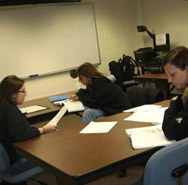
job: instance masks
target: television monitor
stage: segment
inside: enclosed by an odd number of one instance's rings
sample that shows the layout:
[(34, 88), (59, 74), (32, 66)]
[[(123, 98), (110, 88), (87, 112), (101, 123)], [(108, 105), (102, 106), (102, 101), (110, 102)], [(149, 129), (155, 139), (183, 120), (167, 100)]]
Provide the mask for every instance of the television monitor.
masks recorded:
[(155, 34), (153, 39), (154, 49), (156, 52), (169, 52), (170, 50), (170, 37), (168, 33), (166, 34)]

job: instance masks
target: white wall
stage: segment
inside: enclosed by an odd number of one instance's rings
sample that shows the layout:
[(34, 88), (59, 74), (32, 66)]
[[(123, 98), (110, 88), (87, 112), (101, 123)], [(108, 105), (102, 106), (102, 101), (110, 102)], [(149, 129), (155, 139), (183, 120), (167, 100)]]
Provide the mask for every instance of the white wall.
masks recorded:
[[(170, 33), (170, 37), (171, 47), (172, 48), (182, 45), (188, 46), (188, 39), (187, 34), (188, 26), (187, 22), (188, 12), (188, 2), (184, 0), (140, 0), (140, 5), (142, 17), (143, 25), (147, 26), (148, 30), (152, 31), (153, 30), (155, 34), (160, 33)], [(146, 32), (144, 33), (139, 33), (142, 35), (145, 46), (152, 46), (152, 39), (148, 36)]]
[[(138, 47), (137, 39), (139, 34), (136, 30), (136, 26), (138, 22), (138, 11), (137, 0), (82, 0), (83, 3), (92, 2), (94, 3), (96, 16), (97, 30), (98, 31), (99, 43), (102, 65), (99, 66), (99, 70), (105, 73), (109, 73), (108, 67), (108, 63), (113, 60), (118, 60), (124, 53), (128, 55), (133, 55), (133, 51)], [(74, 80), (69, 77), (69, 73), (63, 73), (34, 79), (26, 81), (27, 96), (27, 100), (53, 95), (59, 93), (75, 90), (74, 84)]]
[[(171, 48), (181, 45), (188, 46), (188, 39), (187, 34), (188, 26), (187, 22), (188, 12), (188, 5), (187, 1), (181, 0), (82, 0), (82, 3), (93, 2), (95, 6), (96, 19), (98, 31), (100, 52), (101, 54), (102, 65), (98, 66), (101, 72), (108, 73), (108, 63), (112, 60), (116, 60), (120, 58), (123, 53), (133, 56), (133, 51), (139, 48), (147, 46), (152, 46), (152, 41), (146, 33), (137, 33), (136, 26), (140, 24), (146, 25), (149, 30), (155, 33), (170, 33)], [(51, 95), (58, 93), (74, 90), (74, 81), (69, 77), (69, 73), (63, 73), (26, 81), (26, 86), (28, 94), (27, 99), (28, 100)], [(7, 56), (9, 53), (7, 50)]]

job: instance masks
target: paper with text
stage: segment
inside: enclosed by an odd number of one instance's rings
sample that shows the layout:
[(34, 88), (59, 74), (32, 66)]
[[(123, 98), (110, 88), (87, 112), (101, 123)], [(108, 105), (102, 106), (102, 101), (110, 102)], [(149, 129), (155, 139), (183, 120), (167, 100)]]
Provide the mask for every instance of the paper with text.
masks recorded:
[(165, 146), (173, 143), (176, 140), (168, 140), (165, 136), (162, 130), (161, 125), (156, 125), (158, 126), (143, 127), (139, 129), (129, 129), (129, 131), (126, 131), (131, 139), (132, 147), (135, 149), (149, 148), (152, 147)]
[(52, 120), (47, 123), (47, 125), (57, 125), (59, 121), (66, 112), (67, 111), (67, 107), (65, 106), (64, 105), (61, 109)]
[(20, 110), (23, 114), (27, 113), (31, 113), (43, 110), (47, 109), (49, 108), (41, 106), (35, 105), (26, 107), (23, 108), (19, 108)]
[(166, 34), (156, 34), (156, 46), (165, 45), (166, 43)]
[(93, 121), (89, 123), (84, 129), (79, 132), (83, 134), (99, 133), (106, 133), (110, 131), (115, 125), (117, 122), (118, 121), (106, 122), (93, 122)]

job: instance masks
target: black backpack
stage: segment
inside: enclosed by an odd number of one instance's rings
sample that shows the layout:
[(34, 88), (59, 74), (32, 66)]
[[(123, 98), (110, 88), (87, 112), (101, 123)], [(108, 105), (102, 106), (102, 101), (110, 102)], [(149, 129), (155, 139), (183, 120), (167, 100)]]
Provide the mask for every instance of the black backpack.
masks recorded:
[(123, 81), (125, 81), (132, 80), (133, 76), (140, 75), (139, 67), (137, 63), (131, 56), (126, 56), (124, 53), (123, 57), (118, 60), (118, 63), (122, 71), (123, 75)]
[[(124, 81), (127, 81), (132, 80), (133, 76), (140, 74), (140, 72), (137, 64), (132, 57), (124, 55), (123, 54), (123, 58), (118, 60), (118, 62), (114, 61), (111, 61), (109, 64), (109, 69), (112, 75), (114, 75), (116, 79), (116, 84), (120, 86), (123, 90), (126, 90), (126, 88), (123, 84)], [(134, 69), (137, 68), (136, 70)]]

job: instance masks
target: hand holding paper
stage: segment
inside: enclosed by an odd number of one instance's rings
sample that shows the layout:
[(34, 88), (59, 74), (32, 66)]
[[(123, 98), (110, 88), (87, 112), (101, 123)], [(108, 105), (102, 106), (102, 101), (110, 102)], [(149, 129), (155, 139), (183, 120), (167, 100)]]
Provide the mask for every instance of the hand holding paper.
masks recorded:
[(47, 125), (57, 125), (58, 122), (61, 118), (66, 112), (67, 111), (67, 107), (65, 106), (64, 105), (61, 109), (51, 121), (49, 121)]

